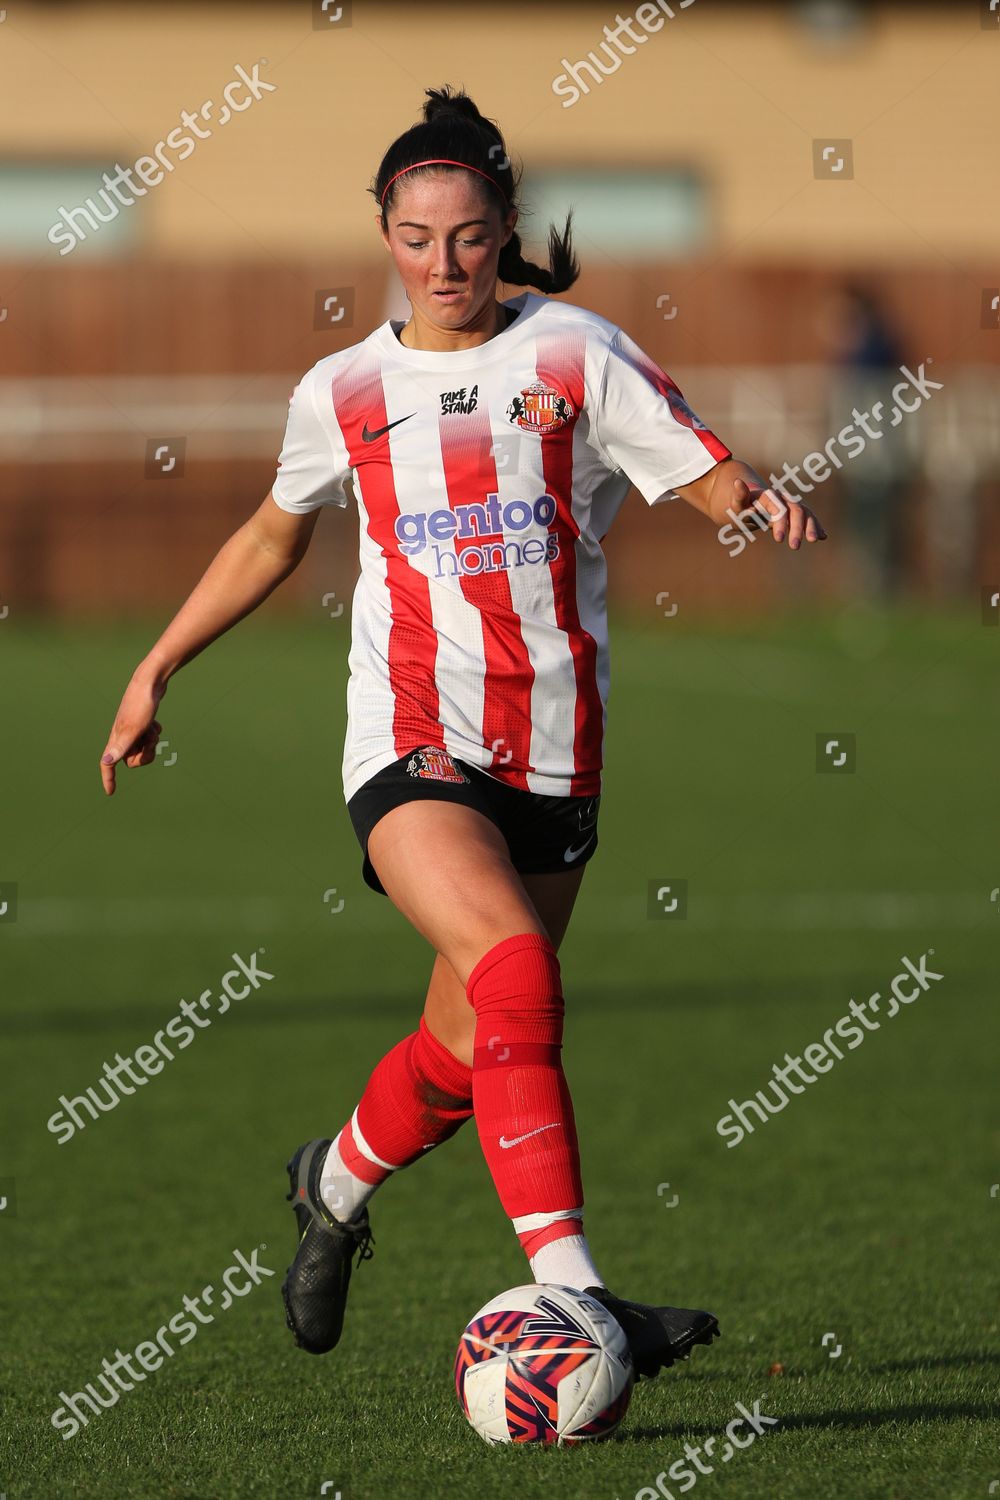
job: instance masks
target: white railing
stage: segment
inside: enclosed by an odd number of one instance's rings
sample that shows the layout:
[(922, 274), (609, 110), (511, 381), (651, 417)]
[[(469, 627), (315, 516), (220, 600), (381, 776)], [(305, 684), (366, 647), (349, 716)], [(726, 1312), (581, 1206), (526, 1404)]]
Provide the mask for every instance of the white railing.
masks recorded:
[[(275, 458), (281, 445), (290, 394), (303, 371), (288, 374), (54, 377), (0, 379), (0, 464), (142, 461), (148, 438), (185, 436), (188, 464), (202, 460)], [(670, 371), (694, 409), (738, 455), (779, 470), (785, 462), (797, 464), (806, 454), (823, 450), (845, 423), (843, 397), (835, 412), (831, 406), (834, 372), (823, 364), (794, 364), (783, 366), (684, 366)], [(1000, 473), (1000, 371), (995, 366), (934, 367), (934, 376), (944, 387), (890, 430), (895, 450), (934, 481), (967, 483)], [(892, 375), (878, 383), (878, 396), (891, 408)], [(868, 406), (876, 384), (867, 382), (857, 400)], [(869, 443), (865, 462), (877, 446)]]

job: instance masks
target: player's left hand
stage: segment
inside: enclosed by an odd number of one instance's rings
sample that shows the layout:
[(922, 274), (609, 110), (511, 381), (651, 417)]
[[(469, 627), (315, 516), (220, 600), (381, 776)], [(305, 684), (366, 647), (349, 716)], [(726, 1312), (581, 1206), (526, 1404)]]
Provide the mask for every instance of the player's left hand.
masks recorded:
[(807, 507), (775, 486), (753, 492), (742, 478), (735, 481), (735, 498), (740, 510), (750, 508), (758, 513), (760, 529), (770, 529), (775, 541), (780, 544), (786, 541), (792, 550), (798, 550), (803, 539), (810, 543), (827, 540), (827, 534), (817, 516)]
[(151, 678), (137, 670), (130, 682), (122, 700), (100, 763), (101, 776), (105, 793), (110, 797), (116, 791), (116, 767), (120, 761), (131, 769), (155, 762), (162, 726), (154, 716), (166, 691), (166, 683)]

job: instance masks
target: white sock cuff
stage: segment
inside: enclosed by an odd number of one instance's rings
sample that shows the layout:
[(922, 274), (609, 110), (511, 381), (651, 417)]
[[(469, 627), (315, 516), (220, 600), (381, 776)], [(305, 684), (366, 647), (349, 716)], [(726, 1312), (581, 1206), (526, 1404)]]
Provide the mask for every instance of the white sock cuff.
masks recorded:
[(515, 1233), (519, 1235), (545, 1228), (554, 1223), (569, 1219), (583, 1219), (583, 1205), (579, 1207), (565, 1210), (531, 1214), (513, 1218), (512, 1223)]
[(358, 1124), (358, 1111), (356, 1107), (351, 1119), (351, 1129), (355, 1144), (360, 1153), (375, 1165), (385, 1170), (393, 1172), (400, 1170), (399, 1166), (387, 1162), (376, 1155), (365, 1139)]

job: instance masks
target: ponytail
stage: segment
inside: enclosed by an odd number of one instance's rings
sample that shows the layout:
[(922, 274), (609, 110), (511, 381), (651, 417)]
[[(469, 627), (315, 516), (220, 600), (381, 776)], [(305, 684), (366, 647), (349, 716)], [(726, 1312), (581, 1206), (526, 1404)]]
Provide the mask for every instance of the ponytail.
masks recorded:
[[(517, 203), (520, 174), (511, 164), (499, 125), (483, 116), (465, 91), (455, 91), (446, 85), (441, 89), (427, 89), (422, 120), (395, 140), (384, 155), (371, 190), (380, 206), (383, 229), (396, 192), (397, 181), (406, 176), (465, 167), (477, 176), (502, 216)], [(561, 234), (553, 224), (548, 233), (549, 266), (543, 267), (523, 258), (521, 238), (515, 231), (500, 252), (497, 271), (498, 279), (509, 285), (532, 286), (549, 295), (567, 290), (577, 279), (581, 270), (573, 249), (570, 212)]]
[(567, 216), (565, 227), (561, 234), (554, 225), (550, 225), (548, 237), (549, 267), (542, 267), (523, 258), (520, 238), (515, 229), (507, 243), (501, 250), (498, 263), (498, 279), (507, 284), (535, 287), (547, 294), (559, 293), (569, 288), (579, 278), (580, 266), (572, 248), (572, 211)]

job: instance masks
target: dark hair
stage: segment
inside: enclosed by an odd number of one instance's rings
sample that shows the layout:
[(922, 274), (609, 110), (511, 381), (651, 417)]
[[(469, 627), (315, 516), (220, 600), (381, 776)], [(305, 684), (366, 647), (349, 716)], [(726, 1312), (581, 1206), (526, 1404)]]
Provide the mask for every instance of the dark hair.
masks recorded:
[[(521, 173), (511, 165), (501, 131), (495, 122), (485, 118), (464, 90), (454, 91), (447, 84), (441, 89), (427, 89), (422, 120), (392, 142), (381, 162), (371, 191), (381, 207), (383, 227), (396, 191), (395, 176), (418, 163), (441, 158), (470, 167), (504, 216), (510, 206), (518, 206), (517, 193)], [(497, 279), (512, 285), (532, 286), (547, 294), (562, 292), (575, 282), (581, 270), (572, 245), (572, 215), (570, 211), (561, 234), (553, 224), (548, 233), (549, 265), (545, 268), (525, 259), (516, 229), (499, 253)], [(454, 168), (435, 165), (407, 173), (408, 178), (435, 170), (448, 171)]]

